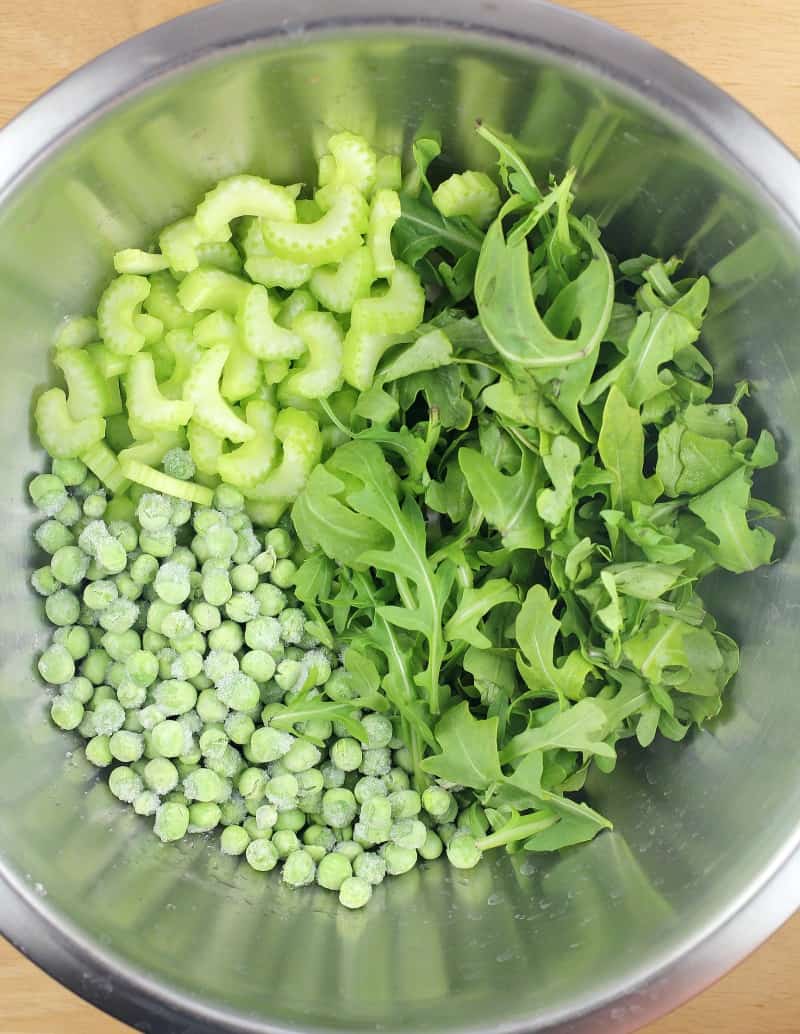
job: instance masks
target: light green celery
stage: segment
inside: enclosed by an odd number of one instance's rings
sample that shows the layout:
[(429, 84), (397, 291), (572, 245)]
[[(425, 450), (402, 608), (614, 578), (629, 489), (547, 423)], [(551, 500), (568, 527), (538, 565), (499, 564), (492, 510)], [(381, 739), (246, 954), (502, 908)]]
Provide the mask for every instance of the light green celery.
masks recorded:
[(245, 491), (255, 488), (266, 476), (274, 465), (278, 449), (275, 427), (277, 412), (276, 408), (268, 402), (255, 400), (248, 403), (245, 411), (247, 424), (255, 431), (255, 437), (250, 441), (227, 453), (219, 456), (217, 467), (217, 472), (223, 481)]
[(99, 335), (96, 318), (90, 316), (76, 316), (68, 319), (65, 323), (61, 324), (54, 338), (54, 345), (55, 349), (70, 348), (81, 348), (97, 340)]
[(98, 304), (98, 329), (103, 342), (111, 351), (121, 355), (133, 355), (142, 349), (146, 342), (146, 335), (135, 326), (134, 318), (138, 313), (140, 306), (150, 293), (150, 283), (147, 278), (125, 274), (113, 279), (103, 293)]
[(268, 361), (286, 359), (295, 359), (302, 355), (305, 347), (300, 337), (291, 331), (279, 326), (273, 318), (267, 289), (261, 285), (254, 285), (249, 288), (237, 315), (237, 321), (245, 348), (259, 359)]
[(117, 458), (121, 466), (125, 460), (135, 460), (141, 463), (154, 466), (160, 464), (167, 453), (174, 448), (181, 447), (185, 439), (182, 430), (175, 429), (173, 430), (157, 432), (150, 437), (136, 442), (128, 448), (121, 450)]
[(205, 486), (172, 477), (132, 458), (126, 457), (120, 464), (124, 475), (133, 481), (155, 491), (204, 506), (210, 506), (213, 500), (213, 490)]
[(190, 401), (167, 399), (161, 392), (156, 380), (152, 356), (147, 353), (140, 353), (131, 359), (125, 378), (126, 395), (129, 418), (139, 427), (151, 432), (173, 429), (187, 424), (192, 415), (194, 406)]
[(343, 332), (339, 323), (332, 314), (324, 312), (304, 313), (294, 324), (295, 330), (303, 340), (307, 350), (307, 355), (299, 366), (295, 367), (280, 387), (278, 397), (282, 400), (326, 398), (341, 387), (343, 382), (342, 366)]
[(388, 154), (383, 156), (377, 161), (376, 171), (375, 192), (385, 189), (399, 191), (402, 185), (402, 167), (400, 155)]
[(328, 143), (329, 155), (323, 156), (319, 164), (319, 187), (348, 185), (353, 186), (364, 195), (369, 195), (375, 187), (377, 163), (376, 154), (363, 137), (349, 132), (341, 132), (332, 136)]
[(296, 219), (293, 189), (275, 185), (265, 179), (251, 175), (241, 174), (223, 180), (207, 193), (196, 211), (195, 222), (205, 240), (224, 241), (231, 237), (230, 222), (235, 218), (248, 215), (265, 217), (273, 220), (293, 223)]
[(317, 422), (308, 412), (286, 407), (279, 414), (275, 424), (275, 435), (282, 445), (282, 457), (277, 467), (252, 490), (247, 493), (248, 498), (261, 503), (282, 503), (286, 505), (295, 499), (305, 485), (311, 471), (319, 461), (321, 452), (321, 436)]
[(398, 263), (390, 279), (389, 289), (384, 294), (376, 294), (369, 298), (361, 299), (354, 304), (351, 316), (351, 328), (367, 333), (398, 334), (408, 333), (416, 328), (422, 320), (425, 302), (425, 293), (419, 278), (411, 268), (402, 263)]
[(169, 264), (163, 255), (150, 253), (134, 248), (129, 248), (117, 252), (114, 256), (114, 266), (117, 273), (122, 274), (146, 275), (166, 269)]
[(282, 516), (293, 501), (285, 499), (272, 502), (262, 502), (247, 498), (246, 503), (246, 512), (254, 525), (269, 528), (275, 527)]
[(303, 288), (295, 290), (283, 303), (275, 315), (275, 322), (281, 327), (292, 329), (295, 319), (305, 312), (318, 310), (318, 305), (316, 300), (309, 290)]
[(67, 403), (70, 416), (74, 420), (80, 420), (87, 417), (110, 415), (113, 408), (113, 401), (109, 384), (95, 364), (89, 352), (83, 349), (71, 348), (56, 351), (53, 362), (63, 373), (67, 387)]
[(238, 327), (234, 318), (227, 313), (217, 310), (199, 320), (192, 329), (195, 342), (203, 349), (222, 344), (231, 347), (241, 345), (241, 339)]
[(376, 276), (387, 277), (393, 273), (396, 264), (391, 245), (391, 235), (393, 227), (402, 214), (399, 194), (393, 190), (383, 189), (376, 192), (371, 205), (369, 226), (367, 240), (375, 271)]
[(159, 238), (159, 246), (171, 269), (176, 272), (189, 273), (198, 268), (199, 260), (197, 249), (204, 239), (193, 217), (187, 217), (172, 224), (164, 229)]
[(310, 285), (311, 291), (320, 303), (328, 310), (340, 313), (348, 313), (359, 299), (368, 297), (376, 274), (370, 249), (362, 245), (349, 254), (335, 267), (326, 266), (315, 270), (311, 276)]
[(396, 334), (370, 333), (357, 330), (351, 326), (344, 339), (342, 365), (343, 375), (346, 382), (359, 391), (365, 391), (372, 386), (378, 364), (387, 350), (400, 341), (400, 337)]
[(169, 378), (160, 384), (159, 388), (163, 396), (168, 399), (181, 399), (184, 383), (194, 367), (200, 353), (199, 349), (191, 331), (187, 330), (175, 330), (167, 333), (164, 340), (167, 350), (171, 356), (174, 364)]
[(103, 377), (107, 379), (123, 374), (127, 368), (129, 358), (110, 351), (105, 345), (100, 342), (87, 345), (86, 351)]
[(82, 454), (80, 458), (88, 468), (112, 493), (120, 494), (127, 490), (130, 483), (123, 473), (116, 455), (104, 442), (97, 442)]
[(240, 245), (244, 251), (246, 259), (244, 268), (251, 280), (269, 288), (278, 287), (289, 290), (297, 288), (306, 283), (311, 275), (312, 269), (310, 265), (279, 258), (273, 254), (264, 241), (261, 219), (256, 218), (245, 220), (240, 235)]
[(256, 393), (261, 385), (262, 381), (262, 367), (259, 359), (241, 345), (235, 344), (230, 347), (229, 355), (224, 368), (221, 383), (221, 395), (230, 402), (238, 402)]
[(250, 286), (247, 281), (220, 270), (206, 269), (196, 269), (185, 277), (178, 289), (178, 301), (190, 312), (201, 310), (221, 310), (231, 313), (236, 313), (246, 297)]
[(485, 173), (476, 171), (453, 174), (434, 191), (432, 198), (434, 204), (441, 214), (447, 218), (458, 216), (468, 216), (480, 227), (486, 227), (496, 215), (500, 207), (500, 194), (497, 186)]
[(289, 360), (275, 360), (262, 363), (263, 378), (266, 385), (275, 385), (283, 381), (288, 374), (291, 365)]
[(187, 428), (187, 438), (190, 452), (199, 473), (208, 477), (215, 476), (218, 472), (218, 462), (223, 453), (223, 439), (192, 419)]
[(200, 266), (219, 269), (237, 275), (241, 274), (242, 268), (242, 260), (235, 246), (230, 242), (203, 242), (196, 248)]
[(35, 405), (34, 414), (38, 437), (42, 445), (53, 459), (70, 459), (78, 457), (98, 441), (102, 440), (105, 434), (105, 420), (98, 415), (76, 421), (70, 416), (65, 393), (59, 388), (53, 388), (41, 394)]
[(135, 313), (133, 317), (133, 327), (145, 337), (145, 347), (158, 343), (162, 337), (164, 332), (164, 327), (161, 321), (157, 318), (147, 313)]
[(196, 316), (188, 311), (179, 303), (177, 295), (178, 284), (170, 272), (165, 271), (153, 274), (149, 278), (151, 287), (150, 292), (143, 305), (144, 310), (149, 314), (161, 320), (165, 329), (170, 330), (182, 329), (192, 327), (197, 320)]
[(317, 222), (307, 224), (295, 223), (284, 223), (272, 220), (264, 220), (262, 224), (265, 242), (278, 257), (315, 266), (337, 262), (361, 243), (361, 235), (366, 232), (368, 221), (368, 208), (363, 196), (354, 186), (344, 184), (337, 188), (330, 207)]
[(230, 351), (228, 347), (220, 344), (204, 351), (185, 383), (183, 396), (185, 401), (193, 403), (195, 421), (222, 438), (228, 438), (237, 443), (248, 441), (254, 437), (254, 432), (234, 411), (221, 395), (219, 382)]

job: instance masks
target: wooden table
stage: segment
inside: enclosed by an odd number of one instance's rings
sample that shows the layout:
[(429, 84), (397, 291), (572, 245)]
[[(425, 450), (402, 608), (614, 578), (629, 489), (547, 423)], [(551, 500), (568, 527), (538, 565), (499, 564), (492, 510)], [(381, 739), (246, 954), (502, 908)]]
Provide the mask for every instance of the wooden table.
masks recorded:
[[(758, 0), (750, 5), (722, 0), (570, 0), (567, 6), (603, 18), (658, 45), (705, 74), (752, 110), (795, 151), (800, 154), (800, 4), (797, 0)], [(0, 122), (4, 122), (56, 81), (103, 50), (163, 20), (203, 5), (192, 0), (79, 0), (73, 4), (58, 0), (30, 0), (25, 4), (0, 0), (0, 103)], [(800, 1000), (796, 972), (800, 962), (800, 914), (745, 963), (703, 995), (648, 1029), (648, 1034), (796, 1034), (800, 1031)], [(124, 1034), (128, 1029), (68, 993), (0, 939), (0, 1034)]]

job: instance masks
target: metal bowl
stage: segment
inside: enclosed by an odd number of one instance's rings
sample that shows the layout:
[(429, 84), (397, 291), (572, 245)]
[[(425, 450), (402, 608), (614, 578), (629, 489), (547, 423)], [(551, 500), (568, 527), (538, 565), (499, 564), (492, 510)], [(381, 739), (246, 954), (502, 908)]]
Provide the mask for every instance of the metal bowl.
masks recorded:
[(314, 144), (338, 127), (365, 132), (385, 149), (400, 148), (421, 128), (441, 129), (448, 151), (466, 165), (487, 165), (492, 156), (472, 131), (478, 117), (519, 136), (536, 171), (580, 166), (579, 203), (599, 219), (622, 254), (678, 252), (714, 282), (714, 304), (704, 341), (721, 371), (720, 395), (745, 376), (758, 387), (752, 410), (778, 437), (784, 460), (761, 490), (790, 516), (798, 512), (800, 181), (798, 163), (763, 127), (714, 87), (665, 55), (605, 25), (534, 0), (368, 0), (271, 2), (240, 0), (180, 18), (105, 54), (55, 88), (5, 129), (0, 138), (0, 306), (5, 372), (0, 379), (3, 535), (0, 544), (0, 927), (15, 944), (75, 992), (146, 1032), (384, 1031), (613, 1032), (633, 1030), (701, 989), (749, 952), (800, 904), (800, 773), (796, 745), (800, 719), (794, 624), (800, 602), (800, 558), (789, 518), (780, 526), (780, 563), (741, 580), (717, 579), (704, 590), (723, 627), (743, 643), (743, 663), (722, 718), (684, 744), (630, 751), (615, 774), (592, 785), (593, 798), (615, 821), (615, 832), (555, 857), (496, 856), (467, 874), (436, 863), (383, 885), (363, 914), (346, 913), (323, 891), (296, 892), (221, 855), (203, 839), (165, 848), (146, 832), (145, 823), (120, 807), (68, 737), (50, 727), (31, 661), (44, 636), (38, 605), (27, 587), (32, 515), (25, 505), (24, 478), (42, 462), (28, 429), (30, 392), (47, 379), (47, 346), (63, 313), (92, 309), (116, 248), (146, 243), (153, 229), (188, 210), (215, 179), (242, 168), (291, 182), (311, 169)]

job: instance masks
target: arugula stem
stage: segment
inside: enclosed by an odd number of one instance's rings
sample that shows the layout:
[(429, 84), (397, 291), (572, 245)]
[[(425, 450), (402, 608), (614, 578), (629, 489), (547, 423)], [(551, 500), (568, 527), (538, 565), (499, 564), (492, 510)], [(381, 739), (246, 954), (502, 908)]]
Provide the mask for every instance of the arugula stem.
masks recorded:
[(530, 821), (520, 825), (510, 825), (475, 841), (478, 847), (482, 852), (488, 850), (534, 836), (555, 824), (558, 820), (558, 816), (553, 813), (545, 812), (540, 812), (532, 816)]

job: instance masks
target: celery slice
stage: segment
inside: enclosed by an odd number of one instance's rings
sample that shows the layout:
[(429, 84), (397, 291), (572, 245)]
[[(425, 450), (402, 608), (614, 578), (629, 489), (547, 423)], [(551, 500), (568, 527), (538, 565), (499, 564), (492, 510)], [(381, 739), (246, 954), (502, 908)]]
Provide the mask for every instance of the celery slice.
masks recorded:
[(126, 399), (129, 417), (137, 426), (148, 432), (168, 430), (185, 425), (191, 418), (194, 406), (190, 401), (166, 399), (158, 387), (152, 356), (143, 352), (132, 357), (125, 378)]
[(196, 211), (195, 222), (204, 238), (211, 241), (226, 241), (231, 237), (230, 222), (235, 218), (248, 215), (265, 217), (274, 220), (292, 223), (296, 218), (294, 199), (291, 188), (282, 187), (256, 176), (244, 174), (233, 176), (223, 180), (207, 193)]
[(215, 476), (218, 472), (218, 462), (223, 453), (223, 440), (207, 428), (203, 426), (193, 419), (189, 423), (187, 430), (187, 438), (190, 451), (198, 472), (203, 475), (209, 477)]
[(126, 490), (130, 483), (123, 473), (116, 455), (104, 442), (97, 442), (82, 454), (80, 458), (97, 478), (113, 493), (121, 493)]
[(367, 334), (403, 334), (413, 330), (422, 322), (425, 303), (425, 293), (419, 278), (411, 268), (402, 263), (397, 263), (394, 271), (391, 276), (389, 289), (383, 294), (359, 300), (354, 304), (351, 315), (351, 328)]
[(177, 291), (178, 285), (171, 273), (165, 271), (151, 275), (149, 279), (151, 287), (150, 292), (143, 305), (144, 310), (149, 314), (161, 320), (164, 327), (168, 330), (182, 329), (192, 327), (197, 320), (196, 316), (185, 309), (178, 300)]
[(311, 276), (310, 289), (319, 302), (330, 311), (341, 313), (348, 313), (359, 299), (368, 297), (376, 272), (370, 250), (365, 246), (361, 246), (349, 254), (335, 267), (327, 266), (316, 269)]
[(197, 247), (205, 240), (193, 217), (187, 217), (176, 222), (165, 228), (161, 233), (159, 239), (159, 246), (171, 269), (177, 272), (188, 273), (198, 268), (199, 262)]
[(70, 415), (64, 390), (57, 388), (52, 388), (42, 394), (35, 403), (34, 414), (38, 437), (42, 445), (52, 458), (59, 459), (76, 458), (104, 437), (106, 423), (102, 416), (92, 416), (76, 421)]
[(245, 348), (259, 359), (269, 361), (285, 359), (295, 359), (302, 355), (305, 347), (301, 338), (291, 331), (279, 326), (273, 318), (267, 289), (260, 285), (253, 285), (249, 289), (237, 316), (237, 321)]
[(177, 294), (179, 302), (190, 312), (201, 310), (222, 310), (226, 312), (235, 313), (242, 304), (250, 288), (247, 281), (220, 270), (200, 268), (189, 273), (180, 284)]
[(294, 324), (295, 330), (303, 340), (307, 349), (307, 356), (300, 366), (294, 369), (280, 387), (278, 396), (281, 400), (326, 398), (341, 387), (343, 382), (342, 364), (343, 342), (344, 335), (341, 326), (333, 315), (323, 312), (309, 312), (299, 317)]
[(500, 194), (497, 186), (485, 173), (476, 171), (453, 174), (434, 191), (432, 198), (434, 204), (441, 214), (447, 218), (458, 216), (468, 216), (480, 227), (485, 227), (494, 219), (500, 207)]
[(133, 355), (142, 349), (146, 342), (146, 334), (136, 327), (134, 319), (142, 302), (147, 298), (150, 292), (150, 282), (143, 277), (126, 274), (112, 280), (101, 296), (98, 306), (98, 328), (102, 340), (111, 351), (121, 355)]
[(256, 436), (236, 449), (220, 456), (218, 462), (218, 472), (223, 481), (244, 491), (253, 488), (266, 477), (274, 465), (278, 449), (275, 427), (277, 412), (276, 407), (265, 401), (255, 400), (248, 403), (246, 407), (246, 422), (254, 429)]
[(130, 480), (164, 494), (203, 506), (210, 506), (213, 500), (213, 490), (205, 486), (172, 477), (129, 456), (121, 460), (121, 467), (124, 474)]
[(113, 401), (108, 383), (94, 362), (92, 356), (87, 350), (75, 348), (57, 350), (52, 361), (63, 373), (67, 386), (67, 403), (70, 416), (74, 420), (79, 420), (89, 417), (110, 415)]
[(317, 222), (307, 224), (282, 222), (266, 219), (261, 222), (266, 243), (278, 257), (315, 266), (337, 262), (361, 243), (361, 235), (366, 232), (368, 221), (368, 208), (362, 195), (353, 185), (343, 184), (333, 193), (331, 206)]
[(118, 274), (148, 275), (168, 268), (169, 263), (163, 255), (150, 253), (134, 248), (129, 248), (117, 252), (114, 256), (114, 267)]
[(185, 383), (183, 396), (186, 401), (194, 404), (194, 420), (221, 438), (228, 438), (237, 443), (248, 441), (254, 437), (255, 433), (234, 411), (221, 395), (219, 384), (222, 373), (230, 352), (229, 348), (223, 345), (217, 345), (203, 352)]
[(391, 245), (391, 235), (394, 225), (401, 216), (401, 205), (398, 193), (393, 190), (382, 189), (376, 192), (371, 205), (369, 227), (367, 240), (377, 277), (386, 277), (393, 273), (396, 264)]
[(276, 438), (282, 443), (282, 457), (277, 467), (253, 489), (245, 494), (251, 499), (260, 502), (292, 501), (302, 491), (312, 470), (320, 460), (322, 441), (317, 421), (308, 412), (286, 407), (278, 414), (274, 430)]

